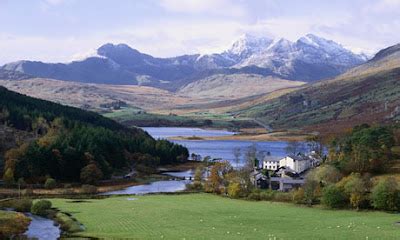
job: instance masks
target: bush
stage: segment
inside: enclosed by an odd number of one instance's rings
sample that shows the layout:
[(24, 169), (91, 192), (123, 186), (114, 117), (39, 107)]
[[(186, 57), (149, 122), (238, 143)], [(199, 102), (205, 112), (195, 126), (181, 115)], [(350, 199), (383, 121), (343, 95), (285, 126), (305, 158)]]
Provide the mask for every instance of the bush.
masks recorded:
[(339, 208), (345, 206), (347, 201), (345, 193), (341, 191), (338, 187), (332, 184), (324, 188), (323, 191), (322, 199), (322, 203), (328, 207), (333, 208)]
[(5, 172), (3, 178), (4, 181), (7, 186), (12, 186), (10, 185), (14, 184), (14, 173), (12, 169), (10, 168), (8, 168)]
[(273, 200), (279, 202), (291, 202), (293, 198), (291, 192), (279, 192), (279, 191), (275, 193), (274, 196)]
[(52, 189), (56, 188), (57, 184), (55, 179), (51, 178), (47, 178), (44, 185), (46, 189)]
[(250, 200), (258, 201), (262, 200), (261, 197), (261, 191), (257, 189), (255, 190), (254, 190), (249, 194), (247, 198)]
[(1, 202), (0, 207), (5, 208), (11, 208), (18, 212), (28, 212), (31, 210), (32, 204), (32, 200), (28, 199), (12, 199), (14, 200), (4, 201), (6, 202)]
[(232, 198), (236, 198), (240, 197), (241, 193), (241, 187), (240, 183), (234, 182), (233, 182), (229, 184), (228, 189), (228, 195)]
[(395, 179), (393, 178), (388, 178), (384, 180), (382, 180), (372, 189), (371, 198), (372, 204), (374, 208), (382, 210), (393, 211), (400, 210), (400, 192), (399, 187)]
[(303, 188), (300, 188), (296, 190), (293, 193), (292, 198), (293, 202), (297, 204), (301, 204), (305, 203), (305, 193)]
[(202, 183), (198, 181), (194, 181), (193, 183), (189, 184), (186, 185), (186, 190), (198, 191), (202, 191), (203, 189), (203, 185)]
[(50, 201), (46, 200), (40, 200), (36, 202), (35, 202), (32, 207), (31, 209), (31, 213), (37, 215), (42, 216), (46, 216), (48, 214), (48, 210), (51, 209), (52, 203)]
[(19, 200), (14, 200), (15, 202), (14, 209), (19, 212), (29, 212), (32, 206), (32, 200), (30, 199), (17, 199)]
[(17, 237), (15, 237), (25, 233), (28, 229), (31, 219), (20, 213), (6, 212), (2, 212), (2, 220), (0, 226), (0, 239), (21, 239)]
[(82, 192), (86, 194), (93, 194), (97, 193), (97, 187), (92, 185), (84, 184), (86, 185), (82, 185)]
[(275, 193), (273, 190), (268, 190), (266, 191), (262, 191), (260, 194), (260, 199), (264, 201), (270, 201), (274, 199)]

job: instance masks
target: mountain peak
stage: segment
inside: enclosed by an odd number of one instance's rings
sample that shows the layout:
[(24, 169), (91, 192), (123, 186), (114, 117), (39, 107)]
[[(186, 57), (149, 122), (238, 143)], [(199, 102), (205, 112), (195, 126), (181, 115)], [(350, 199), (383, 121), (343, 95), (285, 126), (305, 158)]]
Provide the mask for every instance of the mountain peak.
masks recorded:
[(259, 52), (263, 49), (267, 48), (273, 41), (272, 39), (266, 37), (262, 37), (249, 34), (245, 34), (238, 38), (239, 39), (233, 43), (231, 47), (227, 52), (234, 55), (245, 56), (247, 56), (254, 53)]

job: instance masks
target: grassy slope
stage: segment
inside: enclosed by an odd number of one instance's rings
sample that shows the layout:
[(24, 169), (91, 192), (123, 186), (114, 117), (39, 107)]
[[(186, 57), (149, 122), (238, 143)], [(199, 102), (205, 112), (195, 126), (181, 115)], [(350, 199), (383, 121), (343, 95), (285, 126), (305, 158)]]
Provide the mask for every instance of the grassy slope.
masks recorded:
[[(242, 127), (254, 127), (258, 125), (253, 122), (245, 119), (237, 119), (233, 120), (231, 116), (220, 114), (215, 115), (209, 114), (188, 114), (184, 116), (167, 114), (169, 115), (162, 114), (150, 113), (145, 112), (142, 110), (128, 107), (109, 113), (102, 114), (104, 116), (113, 119), (127, 126), (152, 127), (198, 127), (221, 128), (226, 128), (228, 129)], [(209, 120), (213, 121), (208, 124), (204, 121)]]
[[(302, 127), (309, 125), (313, 125), (326, 124), (325, 128), (331, 128), (333, 121), (340, 129), (365, 122), (369, 123), (386, 121), (400, 104), (400, 60), (400, 56), (393, 55), (377, 61), (373, 61), (352, 70), (332, 80), (319, 82), (308, 86), (304, 88), (246, 109), (238, 112), (242, 116), (255, 117), (275, 126), (275, 128)], [(385, 101), (387, 104), (387, 109), (385, 109)], [(305, 100), (309, 105), (304, 105)], [(393, 119), (397, 120), (396, 115)]]
[(269, 93), (274, 91), (291, 87), (297, 87), (303, 85), (304, 82), (284, 80), (282, 79), (271, 77), (265, 77), (261, 75), (251, 74), (243, 74), (221, 75), (217, 74), (186, 85), (177, 92), (181, 95), (193, 97), (197, 98), (214, 99), (226, 100), (229, 99), (237, 99), (255, 95)]
[(138, 200), (128, 201), (126, 197), (116, 197), (100, 200), (89, 200), (85, 203), (74, 203), (70, 200), (60, 199), (51, 200), (55, 207), (73, 214), (88, 229), (81, 234), (85, 236), (111, 238), (148, 239), (273, 239), (311, 239), (372, 239), (398, 239), (400, 228), (393, 223), (400, 221), (399, 215), (377, 212), (333, 211), (314, 208), (300, 207), (289, 204), (265, 202), (254, 202), (238, 200), (234, 200), (206, 194), (192, 194), (190, 195), (159, 195), (137, 196)]

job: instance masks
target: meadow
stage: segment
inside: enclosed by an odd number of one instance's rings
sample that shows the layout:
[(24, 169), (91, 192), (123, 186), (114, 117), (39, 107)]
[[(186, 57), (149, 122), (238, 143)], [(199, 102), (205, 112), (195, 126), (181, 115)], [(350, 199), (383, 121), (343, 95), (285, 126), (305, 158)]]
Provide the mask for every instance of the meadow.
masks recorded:
[(330, 210), (297, 206), (292, 204), (268, 202), (256, 202), (240, 200), (234, 200), (208, 194), (186, 194), (184, 195), (164, 195), (126, 196), (112, 197), (105, 199), (89, 199), (85, 201), (75, 201), (67, 199), (52, 199), (53, 206), (70, 213), (86, 227), (85, 231), (78, 234), (82, 236), (109, 238), (154, 239), (398, 239), (400, 235), (400, 226), (395, 223), (400, 221), (400, 215), (373, 211), (360, 212), (345, 210)]

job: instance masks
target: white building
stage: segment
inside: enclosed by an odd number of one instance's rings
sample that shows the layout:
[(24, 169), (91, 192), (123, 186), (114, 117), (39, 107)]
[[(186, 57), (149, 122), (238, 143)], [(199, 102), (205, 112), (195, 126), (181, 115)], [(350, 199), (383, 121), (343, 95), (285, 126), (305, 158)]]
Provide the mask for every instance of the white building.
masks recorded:
[(272, 159), (269, 157), (267, 158), (265, 158), (263, 162), (263, 169), (271, 170), (275, 171), (279, 169), (280, 165), (280, 160), (278, 159)]
[(289, 155), (280, 160), (279, 163), (280, 167), (287, 167), (298, 173), (301, 173), (313, 167), (312, 161), (309, 157), (305, 156), (300, 156), (302, 155), (297, 156), (293, 155)]

